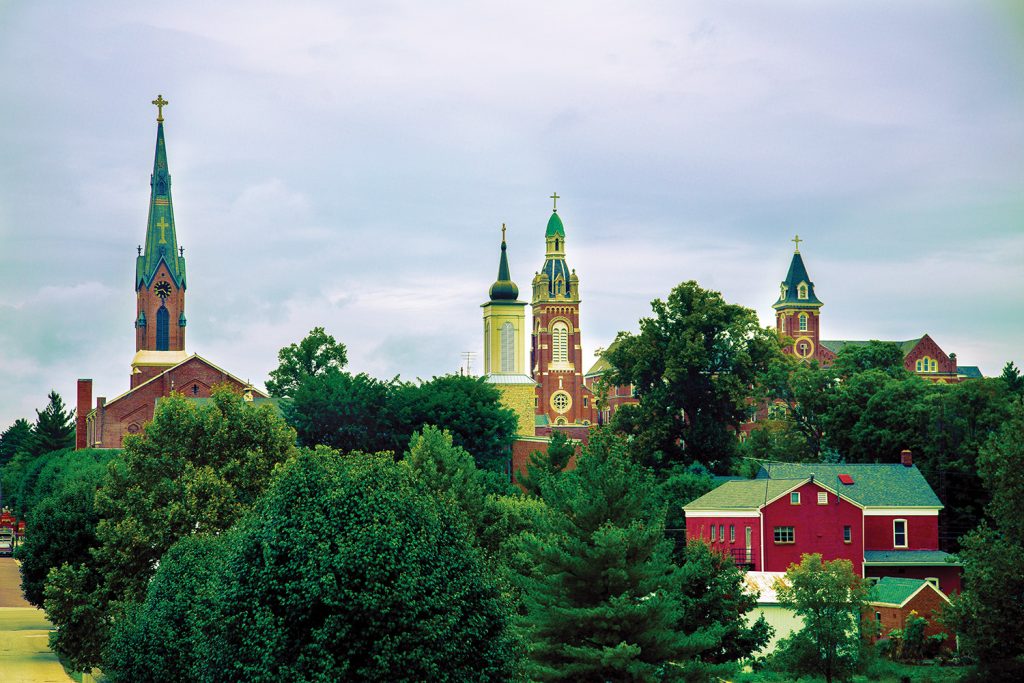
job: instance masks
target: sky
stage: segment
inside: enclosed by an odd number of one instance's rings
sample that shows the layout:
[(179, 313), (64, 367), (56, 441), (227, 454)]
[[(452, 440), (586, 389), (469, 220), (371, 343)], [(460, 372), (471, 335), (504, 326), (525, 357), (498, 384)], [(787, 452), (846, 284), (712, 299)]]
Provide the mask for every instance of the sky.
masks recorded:
[(756, 311), (766, 326), (792, 254), (794, 234), (822, 302), (822, 338), (906, 340), (927, 333), (963, 364), (996, 376), (1009, 359), (1024, 367), (1024, 15), (1009, 2), (514, 2), (266, 2), (0, 2), (0, 429), (44, 406), (52, 388), (73, 404), (76, 378), (93, 378), (95, 396), (114, 397), (127, 389), (133, 348), (135, 246), (144, 240), (156, 128), (153, 99), (162, 94), (177, 233), (188, 267), (186, 348), (260, 386), (277, 362), (277, 350), (322, 325), (349, 349), (350, 369), (381, 377), (426, 378), (458, 370), (467, 351), (476, 353), (472, 372), (482, 365), (481, 309), (497, 273), (501, 224), (507, 224), (511, 274), (525, 297), (542, 260), (553, 191), (566, 229), (567, 261), (579, 274), (584, 359), (649, 313), (651, 301), (690, 279)]

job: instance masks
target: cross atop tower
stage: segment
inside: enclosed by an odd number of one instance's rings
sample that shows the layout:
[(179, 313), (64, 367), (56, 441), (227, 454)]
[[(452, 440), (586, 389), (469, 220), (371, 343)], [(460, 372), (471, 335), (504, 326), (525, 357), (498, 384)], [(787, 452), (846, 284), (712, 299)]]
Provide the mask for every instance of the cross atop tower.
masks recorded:
[(795, 253), (799, 254), (799, 243), (805, 240), (801, 240), (797, 234), (792, 240), (795, 244)]
[(170, 103), (162, 98), (162, 94), (158, 94), (158, 98), (152, 101), (153, 105), (157, 106), (158, 110), (158, 114), (157, 121), (162, 123), (164, 120), (162, 114), (162, 108)]
[(549, 197), (553, 199), (553, 212), (557, 212), (557, 199), (560, 199), (559, 194), (558, 196), (556, 192)]
[(502, 225), (502, 242), (506, 242), (506, 226), (504, 222)]

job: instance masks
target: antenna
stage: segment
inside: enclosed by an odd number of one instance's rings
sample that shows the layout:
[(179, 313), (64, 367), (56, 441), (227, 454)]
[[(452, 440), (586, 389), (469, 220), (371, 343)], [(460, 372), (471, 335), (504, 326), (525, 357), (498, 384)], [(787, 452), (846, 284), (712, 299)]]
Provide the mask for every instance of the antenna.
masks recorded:
[(474, 351), (463, 351), (461, 355), (465, 368), (465, 373), (468, 377), (472, 375), (472, 363), (474, 358), (476, 354)]

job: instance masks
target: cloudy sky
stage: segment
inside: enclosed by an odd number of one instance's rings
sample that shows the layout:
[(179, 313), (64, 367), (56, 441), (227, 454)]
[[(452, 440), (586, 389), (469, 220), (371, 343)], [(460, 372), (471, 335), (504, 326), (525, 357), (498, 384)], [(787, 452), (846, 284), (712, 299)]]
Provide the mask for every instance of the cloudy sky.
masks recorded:
[(258, 384), (276, 364), (276, 351), (321, 324), (348, 346), (352, 369), (383, 377), (425, 378), (458, 369), (463, 351), (482, 352), (480, 306), (496, 274), (501, 223), (507, 223), (512, 276), (524, 291), (543, 260), (543, 234), (555, 190), (567, 232), (568, 261), (580, 275), (585, 358), (647, 313), (651, 301), (689, 278), (757, 311), (766, 325), (798, 232), (802, 253), (822, 301), (824, 338), (909, 340), (927, 332), (962, 363), (996, 375), (1007, 360), (1024, 363), (1024, 17), (1011, 3), (951, 2), (293, 2), (66, 3), (0, 2), (0, 428), (42, 406), (51, 387), (73, 403), (75, 379), (92, 377), (97, 395), (114, 396), (127, 389), (133, 339), (135, 247), (144, 237), (155, 134), (155, 96), (164, 94), (167, 144), (179, 241), (185, 246), (189, 272), (187, 348)]

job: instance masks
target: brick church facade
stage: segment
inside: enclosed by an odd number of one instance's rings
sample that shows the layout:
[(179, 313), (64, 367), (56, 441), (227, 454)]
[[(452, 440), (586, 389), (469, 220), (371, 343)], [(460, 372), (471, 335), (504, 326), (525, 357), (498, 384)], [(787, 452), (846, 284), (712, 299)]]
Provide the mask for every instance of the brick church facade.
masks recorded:
[(171, 195), (171, 179), (168, 166), (162, 109), (167, 103), (161, 96), (152, 103), (158, 107), (156, 148), (152, 176), (145, 246), (140, 248), (136, 260), (135, 286), (137, 307), (135, 321), (136, 354), (132, 360), (128, 391), (108, 401), (103, 397), (97, 397), (94, 408), (92, 379), (78, 379), (77, 395), (76, 448), (119, 448), (125, 435), (139, 433), (152, 418), (158, 401), (176, 391), (190, 397), (209, 398), (212, 387), (219, 384), (228, 384), (251, 400), (268, 397), (250, 385), (198, 355), (187, 353), (185, 349), (186, 318), (185, 314), (186, 274), (184, 249), (178, 245)]

